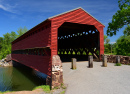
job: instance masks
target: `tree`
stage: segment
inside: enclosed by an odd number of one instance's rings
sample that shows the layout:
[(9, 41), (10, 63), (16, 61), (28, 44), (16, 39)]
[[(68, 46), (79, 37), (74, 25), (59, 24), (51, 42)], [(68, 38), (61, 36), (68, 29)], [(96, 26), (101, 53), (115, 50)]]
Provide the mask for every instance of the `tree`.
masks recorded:
[(16, 33), (12, 31), (11, 33), (7, 33), (2, 36), (4, 37), (0, 37), (0, 59), (7, 57), (5, 56), (11, 53), (11, 42), (15, 40), (16, 38), (20, 36), (26, 32), (27, 32), (27, 28), (25, 27), (23, 28), (19, 28), (17, 31), (18, 34), (16, 34)]
[(26, 31), (27, 33), (27, 28), (25, 27), (23, 28), (21, 27), (17, 30), (18, 36), (19, 37), (25, 33)]
[(124, 31), (124, 34), (125, 36), (129, 36), (130, 34), (130, 25), (127, 25), (127, 26)]
[(15, 40), (17, 37), (17, 35), (13, 30), (10, 35), (11, 37), (11, 42)]
[(3, 39), (4, 38), (0, 37), (0, 49), (1, 51), (3, 40)]
[(105, 42), (108, 36), (104, 35), (104, 42)]
[(110, 39), (107, 38), (106, 40), (106, 44), (109, 44), (110, 40)]
[(130, 35), (128, 36), (122, 36), (117, 40), (116, 45), (116, 49), (115, 47), (116, 53), (117, 55), (121, 55), (130, 56), (130, 48), (129, 50), (130, 46)]
[(104, 48), (105, 46), (104, 52), (106, 53), (110, 53), (111, 47), (110, 43), (109, 45), (110, 39), (106, 38), (109, 36), (104, 35)]
[(108, 39), (108, 36), (104, 35), (104, 40), (105, 44), (108, 44), (110, 41), (110, 39)]
[(112, 21), (113, 22), (108, 23), (107, 34), (109, 36), (117, 35), (116, 34), (118, 30), (119, 32), (119, 29), (126, 25), (129, 25), (130, 23), (130, 0), (120, 0), (118, 1), (119, 5), (118, 4), (119, 9), (115, 14), (114, 16), (113, 14)]

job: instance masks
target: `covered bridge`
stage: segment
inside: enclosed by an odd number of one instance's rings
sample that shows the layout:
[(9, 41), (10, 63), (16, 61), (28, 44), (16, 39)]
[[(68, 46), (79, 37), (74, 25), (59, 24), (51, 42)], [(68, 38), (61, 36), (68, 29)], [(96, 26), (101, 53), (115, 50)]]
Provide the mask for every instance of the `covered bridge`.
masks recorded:
[(89, 58), (87, 57), (90, 53), (93, 55), (100, 58), (101, 54), (104, 54), (104, 32), (103, 30), (105, 26), (95, 18), (83, 9), (81, 8), (76, 8), (78, 9), (71, 10), (66, 12), (49, 18), (44, 21), (31, 29), (20, 37), (13, 41), (12, 44), (12, 60), (13, 60), (20, 63), (44, 73), (51, 77), (52, 75), (52, 58), (54, 55), (58, 55), (63, 58), (67, 58), (74, 57), (82, 59), (82, 57)]

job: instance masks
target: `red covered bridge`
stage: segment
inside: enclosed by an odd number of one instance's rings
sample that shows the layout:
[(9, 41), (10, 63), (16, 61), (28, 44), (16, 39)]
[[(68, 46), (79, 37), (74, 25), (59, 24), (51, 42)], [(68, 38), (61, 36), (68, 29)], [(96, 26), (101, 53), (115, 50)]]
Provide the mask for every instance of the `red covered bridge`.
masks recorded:
[(12, 60), (16, 61), (27, 66), (37, 70), (50, 76), (51, 78), (52, 70), (52, 59), (53, 55), (58, 55), (63, 58), (76, 57), (76, 58), (80, 57), (82, 58), (83, 57), (87, 58), (87, 57), (91, 52), (93, 56), (94, 55), (95, 55), (100, 58), (101, 54), (104, 54), (104, 33), (103, 31), (104, 25), (83, 9), (82, 8), (78, 8), (55, 16), (49, 18), (44, 21), (31, 29), (20, 37), (13, 41), (12, 44)]

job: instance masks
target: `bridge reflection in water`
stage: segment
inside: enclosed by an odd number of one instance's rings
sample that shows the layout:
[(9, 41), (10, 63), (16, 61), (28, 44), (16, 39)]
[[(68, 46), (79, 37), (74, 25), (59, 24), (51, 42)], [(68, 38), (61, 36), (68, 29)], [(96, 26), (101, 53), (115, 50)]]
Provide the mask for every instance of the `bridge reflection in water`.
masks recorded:
[(40, 72), (34, 70), (28, 67), (17, 63), (18, 66), (14, 67), (0, 67), (0, 91), (18, 91), (27, 90), (31, 90), (37, 86), (42, 85), (44, 85), (46, 82), (45, 78), (48, 76)]

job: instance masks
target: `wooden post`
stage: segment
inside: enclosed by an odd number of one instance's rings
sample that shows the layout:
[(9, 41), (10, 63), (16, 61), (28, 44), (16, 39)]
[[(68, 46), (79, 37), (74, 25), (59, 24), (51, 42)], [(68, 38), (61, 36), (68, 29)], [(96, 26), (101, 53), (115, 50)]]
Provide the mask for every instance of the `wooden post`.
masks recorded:
[(116, 63), (120, 63), (120, 56), (116, 56)]
[(93, 56), (89, 56), (88, 59), (88, 66), (89, 68), (93, 68)]
[(102, 65), (103, 67), (107, 67), (107, 56), (104, 55), (103, 58), (103, 64)]
[(72, 58), (72, 69), (76, 69), (76, 58)]

